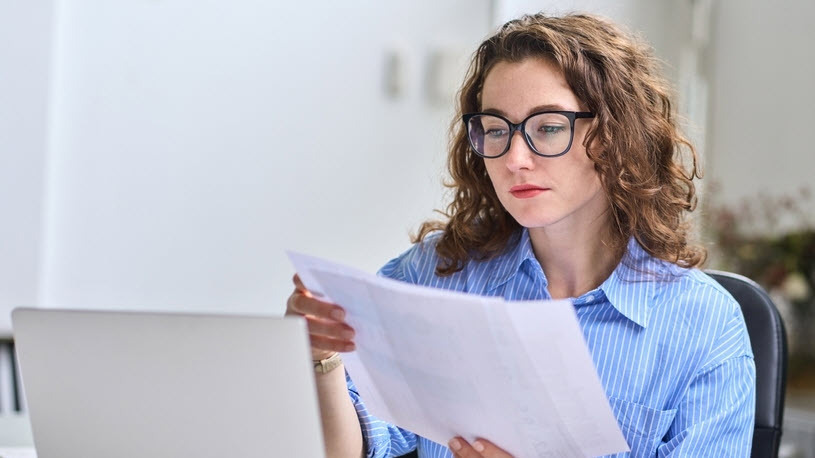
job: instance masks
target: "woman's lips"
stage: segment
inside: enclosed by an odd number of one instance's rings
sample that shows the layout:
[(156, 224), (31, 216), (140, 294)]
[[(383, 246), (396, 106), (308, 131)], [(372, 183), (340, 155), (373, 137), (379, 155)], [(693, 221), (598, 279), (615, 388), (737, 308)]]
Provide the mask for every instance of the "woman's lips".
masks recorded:
[(522, 199), (531, 198), (536, 196), (550, 189), (549, 188), (545, 188), (534, 185), (528, 185), (523, 185), (513, 186), (509, 191), (514, 197)]

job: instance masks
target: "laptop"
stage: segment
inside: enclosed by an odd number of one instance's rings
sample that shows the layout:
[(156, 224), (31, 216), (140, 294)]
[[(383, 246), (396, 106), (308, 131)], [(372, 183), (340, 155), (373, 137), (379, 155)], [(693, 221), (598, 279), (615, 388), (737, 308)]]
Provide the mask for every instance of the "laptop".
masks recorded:
[(305, 322), (299, 318), (18, 308), (12, 314), (14, 337), (38, 458), (88, 458), (271, 457), (324, 458), (324, 447)]

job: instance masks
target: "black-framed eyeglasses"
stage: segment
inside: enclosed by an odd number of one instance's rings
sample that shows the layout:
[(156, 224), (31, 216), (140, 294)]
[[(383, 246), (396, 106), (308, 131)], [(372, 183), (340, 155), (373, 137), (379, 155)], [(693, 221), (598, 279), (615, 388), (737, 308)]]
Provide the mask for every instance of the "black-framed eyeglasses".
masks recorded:
[(564, 155), (570, 150), (574, 135), (574, 125), (575, 119), (594, 118), (594, 113), (588, 112), (560, 111), (544, 111), (531, 114), (520, 123), (516, 124), (502, 116), (490, 113), (472, 113), (463, 115), (462, 120), (465, 125), (469, 142), (474, 152), (478, 155), (485, 158), (497, 158), (503, 155), (509, 150), (512, 138), (516, 131), (521, 131), (527, 144), (535, 154), (546, 157), (556, 157)]

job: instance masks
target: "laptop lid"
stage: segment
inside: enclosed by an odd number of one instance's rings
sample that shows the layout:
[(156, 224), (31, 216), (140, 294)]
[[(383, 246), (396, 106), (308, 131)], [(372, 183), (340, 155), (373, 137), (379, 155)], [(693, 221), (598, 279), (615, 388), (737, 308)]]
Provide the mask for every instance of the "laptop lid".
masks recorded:
[(181, 457), (325, 457), (305, 322), (299, 318), (35, 309), (15, 309), (12, 314), (14, 335), (38, 458)]

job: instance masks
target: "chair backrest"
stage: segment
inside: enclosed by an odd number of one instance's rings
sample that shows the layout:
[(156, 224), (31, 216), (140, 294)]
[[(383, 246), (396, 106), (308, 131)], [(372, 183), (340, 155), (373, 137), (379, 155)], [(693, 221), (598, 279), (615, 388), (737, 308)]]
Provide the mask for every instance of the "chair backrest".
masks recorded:
[(722, 285), (736, 300), (741, 306), (750, 338), (756, 366), (756, 414), (751, 457), (777, 457), (782, 429), (787, 363), (787, 346), (785, 329), (779, 313), (769, 296), (758, 284), (743, 276), (727, 272), (709, 270), (705, 272)]

